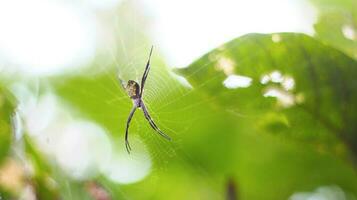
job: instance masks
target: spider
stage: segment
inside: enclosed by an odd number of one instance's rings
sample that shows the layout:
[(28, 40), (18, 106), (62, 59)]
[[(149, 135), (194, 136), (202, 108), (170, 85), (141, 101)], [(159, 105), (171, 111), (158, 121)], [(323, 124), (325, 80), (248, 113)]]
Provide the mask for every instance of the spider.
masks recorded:
[(130, 123), (133, 116), (137, 108), (142, 109), (145, 117), (151, 126), (157, 133), (163, 137), (168, 140), (171, 140), (171, 138), (163, 132), (160, 130), (151, 117), (144, 103), (143, 98), (143, 91), (145, 84), (150, 68), (150, 61), (153, 49), (152, 45), (150, 52), (148, 60), (142, 78), (141, 83), (141, 87), (136, 81), (132, 80), (129, 80), (125, 86), (125, 81), (124, 81), (119, 77), (118, 77), (121, 85), (131, 99), (133, 103), (133, 106), (128, 117), (126, 125), (125, 138), (125, 144), (127, 152), (130, 154), (131, 148), (128, 139), (128, 132)]

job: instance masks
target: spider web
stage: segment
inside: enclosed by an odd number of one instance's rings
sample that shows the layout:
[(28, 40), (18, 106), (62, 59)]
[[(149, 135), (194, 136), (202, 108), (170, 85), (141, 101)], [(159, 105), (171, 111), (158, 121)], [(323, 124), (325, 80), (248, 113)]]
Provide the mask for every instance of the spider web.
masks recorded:
[[(197, 95), (195, 91), (200, 88), (219, 77), (219, 73), (200, 84), (197, 88), (191, 89), (185, 87), (170, 74), (170, 67), (163, 64), (158, 58), (160, 51), (160, 45), (154, 44), (154, 48), (153, 57), (151, 61), (151, 67), (144, 91), (144, 101), (148, 108), (149, 112), (160, 129), (170, 136), (173, 140), (169, 142), (160, 137), (149, 125), (149, 124), (143, 117), (142, 110), (137, 110), (131, 122), (129, 133), (129, 140), (137, 135), (144, 144), (149, 144), (149, 150), (151, 158), (154, 162), (151, 172), (155, 173), (166, 168), (172, 160), (181, 163), (182, 166), (190, 166), (194, 163), (196, 170), (201, 177), (209, 177), (207, 171), (190, 157), (190, 152), (186, 152), (182, 144), (183, 140), (182, 135), (186, 134), (190, 134), (190, 128), (196, 123), (204, 118), (210, 116), (204, 116), (196, 114), (192, 114), (202, 106), (214, 101), (214, 97), (200, 99), (192, 102), (190, 99)], [(125, 80), (131, 79), (140, 83), (151, 44), (144, 39), (138, 38), (137, 36), (140, 29), (134, 26), (132, 37), (128, 38), (122, 37), (121, 32), (121, 28), (117, 23), (114, 30), (118, 34), (116, 42), (106, 46), (103, 54), (107, 55), (108, 60), (104, 66), (101, 62), (96, 63), (96, 68), (100, 69), (101, 73), (105, 74), (110, 78), (111, 84), (118, 90), (114, 91), (107, 88), (102, 82), (97, 82), (112, 98), (105, 101), (106, 106), (114, 108), (126, 103), (128, 111), (131, 107), (131, 100), (123, 90), (113, 74), (117, 72)], [(125, 113), (118, 113), (119, 118), (116, 116), (108, 116), (105, 114), (97, 113), (96, 115), (109, 120), (118, 120), (117, 123), (126, 124), (127, 119), (129, 112)], [(217, 62), (219, 58), (215, 57), (188, 76), (192, 76), (198, 73), (208, 65)], [(113, 133), (114, 139), (123, 140), (124, 128), (117, 133)], [(132, 16), (128, 20), (135, 25), (137, 20), (135, 11)], [(91, 101), (102, 101), (93, 94)], [(194, 118), (184, 117), (186, 112)], [(217, 185), (212, 178), (210, 185)], [(124, 143), (120, 143), (120, 148), (124, 148)], [(114, 65), (116, 69), (113, 71), (110, 66)], [(78, 92), (88, 93), (88, 91), (80, 91)], [(256, 56), (251, 54), (250, 58)], [(132, 146), (134, 150), (136, 146)]]
[[(129, 133), (129, 140), (137, 137), (146, 146), (148, 146), (150, 156), (154, 163), (150, 172), (154, 174), (166, 171), (171, 162), (179, 163), (181, 167), (190, 171), (193, 165), (196, 175), (209, 181), (210, 188), (220, 188), (214, 179), (206, 179), (210, 176), (203, 166), (196, 162), (184, 148), (183, 141), (187, 136), (182, 135), (191, 134), (189, 129), (197, 123), (202, 122), (204, 118), (212, 116), (195, 114), (202, 106), (206, 106), (210, 103), (215, 101), (215, 97), (203, 98), (197, 98), (197, 90), (219, 77), (219, 73), (200, 84), (199, 86), (192, 89), (186, 87), (181, 84), (170, 71), (170, 67), (165, 65), (159, 58), (160, 52), (160, 45), (154, 44), (154, 50), (151, 62), (151, 69), (148, 76), (144, 91), (144, 101), (148, 109), (150, 114), (160, 129), (173, 139), (169, 142), (162, 138), (151, 128), (149, 124), (144, 118), (141, 110), (137, 110), (131, 122)], [(89, 101), (97, 101), (104, 102), (104, 106), (109, 107), (114, 109), (123, 106), (127, 107), (128, 112), (119, 113), (115, 116), (109, 116), (105, 113), (94, 113), (96, 117), (122, 124), (122, 128), (126, 123), (129, 112), (132, 106), (131, 101), (116, 79), (117, 73), (126, 81), (130, 79), (134, 80), (140, 83), (151, 45), (143, 35), (142, 30), (137, 24), (138, 18), (136, 9), (132, 9), (126, 19), (131, 26), (132, 24), (130, 38), (123, 33), (120, 23), (115, 23), (114, 30), (116, 35), (115, 42), (111, 43), (104, 47), (102, 54), (105, 55), (105, 61), (99, 59), (94, 65), (97, 72), (93, 74), (93, 79), (104, 75), (110, 79), (110, 83), (113, 87), (107, 88), (108, 85), (100, 81), (97, 83), (104, 92), (108, 94), (111, 98), (104, 100), (87, 90), (78, 90), (74, 88), (73, 92), (80, 93), (86, 96), (90, 96)], [(124, 151), (124, 137), (125, 129), (119, 129), (117, 130), (111, 130), (114, 140), (121, 140), (116, 148), (122, 148)], [(198, 73), (208, 65), (217, 62), (219, 58), (215, 57), (188, 76), (192, 76)], [(221, 196), (220, 191), (214, 191), (217, 197)], [(131, 146), (135, 151), (135, 146)], [(134, 155), (131, 159), (136, 159)], [(86, 73), (85, 68), (82, 72)], [(213, 116), (214, 112), (209, 114)]]
[[(129, 133), (129, 139), (134, 152), (139, 148), (134, 141), (138, 140), (148, 150), (152, 165), (149, 174), (143, 182), (148, 181), (158, 186), (162, 184), (161, 174), (176, 172), (171, 169), (173, 165), (179, 166), (183, 173), (194, 174), (195, 178), (203, 180), (210, 190), (211, 199), (222, 199), (222, 183), (217, 182), (217, 174), (212, 174), (206, 166), (202, 166), (202, 162), (196, 160), (187, 146), (194, 143), (189, 141), (191, 133), (193, 139), (196, 132), (191, 130), (199, 123), (204, 123), (205, 118), (215, 118), (215, 112), (203, 112), (205, 107), (215, 104), (216, 97), (208, 97), (199, 93), (199, 89), (204, 87), (221, 76), (220, 72), (210, 77), (192, 89), (186, 87), (176, 79), (171, 70), (160, 58), (160, 44), (154, 44), (154, 51), (150, 70), (144, 91), (144, 100), (150, 114), (160, 129), (172, 138), (172, 141), (167, 141), (161, 137), (153, 130), (145, 119), (141, 110), (137, 110), (131, 122)], [(106, 43), (101, 52), (101, 56), (95, 61), (92, 67), (96, 70), (89, 75), (87, 69), (81, 69), (82, 74), (86, 74), (94, 81), (106, 79), (105, 81), (98, 81), (97, 85), (108, 98), (98, 95), (90, 89), (72, 87), (70, 91), (89, 98), (81, 101), (101, 102), (103, 107), (119, 111), (110, 115), (106, 112), (91, 113), (96, 119), (101, 118), (97, 123), (105, 127), (104, 121), (120, 124), (120, 126), (106, 129), (109, 137), (114, 140), (114, 148), (125, 152), (124, 139), (126, 122), (132, 105), (131, 101), (116, 78), (118, 73), (125, 81), (131, 79), (140, 83), (148, 56), (151, 44), (144, 33), (148, 28), (139, 25), (143, 23), (136, 8), (125, 13), (126, 24), (122, 25), (116, 18), (112, 21), (115, 38), (112, 43)], [(209, 61), (190, 73), (187, 77), (192, 77), (203, 71), (206, 67), (219, 62), (219, 56), (210, 56)], [(246, 114), (227, 109), (228, 113), (238, 118), (247, 117)], [(118, 186), (120, 192), (124, 199), (132, 199), (130, 193)], [(147, 194), (147, 189), (135, 186), (135, 192)], [(140, 160), (134, 153), (129, 156), (131, 160)], [(254, 59), (259, 52), (249, 54), (249, 59)], [(125, 33), (126, 29), (130, 29), (129, 33)], [(206, 148), (211, 148), (209, 142)], [(257, 116), (247, 116), (255, 118)], [(172, 179), (176, 177), (171, 175)]]
[[(188, 99), (193, 90), (184, 88), (180, 85), (174, 86), (170, 84), (166, 84), (168, 79), (173, 79), (168, 74), (159, 70), (155, 70), (155, 65), (152, 61), (151, 71), (148, 77), (144, 93), (144, 101), (148, 109), (150, 114), (159, 128), (172, 138), (172, 141), (167, 141), (164, 139), (153, 130), (143, 116), (142, 110), (138, 109), (132, 119), (129, 131), (129, 139), (134, 152), (137, 147), (130, 141), (138, 137), (146, 147), (149, 143), (149, 153), (152, 160), (154, 162), (151, 171), (152, 174), (160, 173), (161, 170), (166, 171), (171, 161), (180, 163), (181, 167), (187, 168), (187, 170), (192, 170), (192, 160), (189, 155), (182, 147), (182, 142), (181, 135), (186, 133), (195, 122), (199, 120), (197, 116), (194, 118), (177, 118), (173, 120), (169, 118), (176, 113), (181, 113), (180, 116), (184, 116), (182, 113), (186, 111), (190, 112), (194, 112), (195, 108), (210, 100), (204, 99), (194, 104), (185, 105), (176, 109), (171, 106), (178, 102), (181, 106), (187, 97)], [(106, 102), (107, 106), (112, 107), (116, 107), (118, 102), (126, 103), (129, 110), (131, 107), (131, 100), (123, 91), (116, 95), (111, 90), (106, 92), (113, 94), (114, 98)], [(125, 129), (121, 129), (118, 133), (113, 133), (114, 139), (120, 141), (118, 148), (124, 149), (124, 137)], [(195, 170), (200, 177), (208, 177), (208, 174), (199, 164), (195, 163)], [(119, 114), (119, 119), (117, 123), (125, 125), (129, 112)], [(143, 68), (148, 56), (144, 56), (140, 58), (129, 58), (142, 61), (139, 66)], [(134, 64), (129, 63), (126, 67), (121, 68), (120, 72), (125, 73), (127, 69), (131, 71), (130, 67), (134, 68)], [(109, 120), (118, 119), (116, 116), (107, 116), (104, 114), (96, 113), (102, 117)], [(112, 84), (117, 85), (119, 91), (123, 90), (116, 79), (112, 79)], [(142, 74), (135, 70), (135, 74), (139, 74), (135, 79), (141, 79)], [(179, 93), (179, 97), (175, 98), (177, 94), (168, 92), (175, 91)], [(216, 185), (212, 179), (211, 185)], [(104, 84), (102, 88), (106, 90)], [(136, 159), (135, 156), (131, 159)], [(105, 73), (109, 73), (107, 70)]]

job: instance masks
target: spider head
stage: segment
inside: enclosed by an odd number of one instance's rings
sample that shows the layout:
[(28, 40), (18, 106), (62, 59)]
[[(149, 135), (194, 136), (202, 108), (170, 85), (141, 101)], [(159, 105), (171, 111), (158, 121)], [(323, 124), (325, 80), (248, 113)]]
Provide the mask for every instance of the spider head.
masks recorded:
[(134, 99), (134, 98), (138, 98), (139, 97), (140, 87), (138, 83), (133, 80), (129, 80), (126, 87), (126, 90), (129, 96), (130, 97)]

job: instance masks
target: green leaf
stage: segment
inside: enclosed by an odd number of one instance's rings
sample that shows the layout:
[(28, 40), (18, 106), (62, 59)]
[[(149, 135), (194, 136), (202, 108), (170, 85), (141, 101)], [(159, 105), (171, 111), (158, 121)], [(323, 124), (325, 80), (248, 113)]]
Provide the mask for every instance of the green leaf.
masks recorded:
[(329, 44), (341, 50), (357, 60), (357, 2), (354, 0), (311, 0), (318, 10), (319, 14), (317, 23), (315, 25), (316, 37)]
[[(207, 95), (217, 97), (217, 101), (221, 107), (232, 113), (241, 115), (245, 121), (260, 132), (280, 133), (313, 143), (317, 146), (326, 146), (332, 150), (340, 145), (336, 137), (340, 138), (357, 157), (357, 126), (355, 122), (357, 118), (356, 110), (357, 94), (357, 62), (340, 52), (328, 46), (322, 44), (309, 36), (298, 34), (278, 33), (273, 35), (250, 34), (227, 43), (207, 54), (186, 68), (176, 71), (186, 77), (192, 85)], [(234, 89), (225, 88), (224, 82), (229, 75), (237, 75), (251, 79), (250, 85)]]
[(0, 86), (0, 139), (0, 164), (3, 159), (8, 153), (11, 141), (13, 129), (12, 131), (12, 117), (14, 113), (14, 99), (9, 92)]

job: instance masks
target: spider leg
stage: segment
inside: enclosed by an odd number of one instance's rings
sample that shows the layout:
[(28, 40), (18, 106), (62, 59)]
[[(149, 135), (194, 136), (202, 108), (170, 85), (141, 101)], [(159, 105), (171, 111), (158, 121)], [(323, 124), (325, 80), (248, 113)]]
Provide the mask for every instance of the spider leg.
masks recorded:
[(148, 60), (146, 65), (145, 70), (142, 77), (140, 91), (140, 96), (142, 96), (144, 85), (145, 87), (145, 83), (150, 69), (150, 62), (153, 49), (153, 47), (152, 45), (150, 52)]
[(130, 154), (131, 149), (128, 139), (128, 133), (130, 122), (136, 110), (137, 106), (133, 106), (133, 107), (128, 117), (126, 126), (125, 141), (125, 145), (128, 153)]
[(160, 130), (152, 119), (143, 101), (141, 101), (141, 107), (143, 111), (145, 117), (148, 121), (152, 128), (159, 134), (163, 137), (168, 140), (171, 140), (171, 138)]

